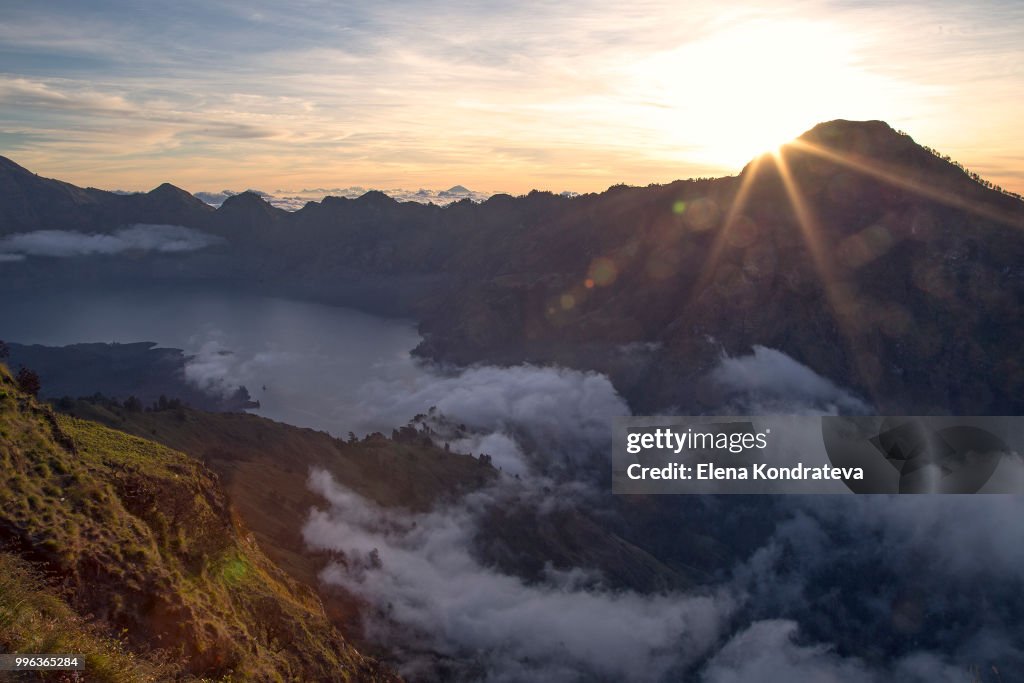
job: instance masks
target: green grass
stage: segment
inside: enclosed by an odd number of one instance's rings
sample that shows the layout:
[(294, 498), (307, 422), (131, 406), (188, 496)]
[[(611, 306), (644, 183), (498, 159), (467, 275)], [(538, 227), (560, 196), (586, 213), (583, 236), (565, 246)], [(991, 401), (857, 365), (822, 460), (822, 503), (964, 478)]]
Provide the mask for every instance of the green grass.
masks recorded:
[[(89, 679), (98, 683), (121, 683), (168, 680), (179, 673), (176, 667), (156, 654), (144, 657), (134, 653), (120, 640), (103, 634), (97, 627), (86, 622), (61, 598), (56, 588), (46, 582), (38, 570), (26, 561), (11, 553), (0, 553), (0, 651), (12, 653), (63, 653), (84, 655)], [(25, 680), (31, 680), (36, 674), (24, 674)]]
[[(67, 621), (109, 638), (90, 650), (108, 657), (114, 670), (124, 671), (129, 678), (109, 680), (146, 680), (117, 665), (117, 652), (128, 658), (153, 649), (163, 650), (189, 674), (223, 680), (278, 681), (340, 679), (385, 680), (389, 677), (348, 645), (327, 619), (315, 594), (295, 583), (265, 556), (240, 521), (214, 473), (179, 451), (84, 420), (62, 415), (17, 392), (7, 370), (0, 368), (0, 539), (70, 590), (62, 608), (78, 618)], [(18, 616), (18, 639), (47, 638), (44, 623), (27, 612)], [(44, 585), (26, 580), (25, 590), (42, 600), (48, 593)], [(16, 576), (31, 577), (28, 569)]]

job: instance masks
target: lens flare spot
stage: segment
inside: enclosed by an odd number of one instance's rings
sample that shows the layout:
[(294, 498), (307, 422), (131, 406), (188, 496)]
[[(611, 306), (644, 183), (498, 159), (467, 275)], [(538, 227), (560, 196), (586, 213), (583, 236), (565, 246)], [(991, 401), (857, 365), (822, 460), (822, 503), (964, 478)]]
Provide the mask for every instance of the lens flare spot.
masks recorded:
[(738, 216), (727, 228), (726, 238), (729, 242), (729, 245), (738, 249), (744, 249), (749, 247), (757, 241), (760, 230), (757, 223), (745, 216)]
[(746, 248), (752, 245), (757, 239), (759, 232), (759, 226), (746, 216), (738, 216), (728, 227), (727, 239), (730, 245), (737, 248)]
[(573, 308), (576, 304), (575, 297), (570, 294), (563, 294), (560, 299), (560, 304), (563, 310), (569, 310)]
[(720, 213), (719, 207), (714, 200), (706, 198), (700, 198), (690, 203), (687, 208), (684, 219), (689, 227), (696, 231), (705, 231), (710, 229), (716, 225), (718, 221)]
[(881, 225), (875, 225), (843, 240), (838, 247), (838, 253), (845, 264), (853, 268), (858, 268), (874, 260), (889, 250), (894, 244), (893, 236), (887, 228)]
[(584, 282), (584, 286), (588, 289), (590, 289), (594, 288), (595, 284), (594, 280), (591, 278), (587, 278)]
[(603, 287), (612, 284), (616, 279), (618, 274), (618, 270), (615, 264), (611, 259), (604, 257), (598, 257), (592, 261), (588, 271), (587, 280), (591, 280), (597, 286)]
[(678, 200), (673, 203), (672, 208), (672, 212), (677, 215), (681, 215), (685, 213), (687, 206), (686, 202), (682, 200)]

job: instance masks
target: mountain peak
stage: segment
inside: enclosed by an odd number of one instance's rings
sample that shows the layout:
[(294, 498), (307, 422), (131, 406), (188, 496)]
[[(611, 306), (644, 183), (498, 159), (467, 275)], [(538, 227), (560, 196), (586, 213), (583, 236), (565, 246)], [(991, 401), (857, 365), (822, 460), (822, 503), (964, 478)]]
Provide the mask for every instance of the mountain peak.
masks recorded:
[(165, 197), (185, 196), (192, 198), (193, 196), (186, 191), (166, 181), (146, 194), (158, 197), (162, 196)]
[(12, 171), (21, 172), (27, 174), (31, 174), (31, 172), (27, 169), (21, 166), (9, 158), (0, 155), (0, 167)]
[(836, 119), (831, 121), (818, 123), (799, 137), (815, 137), (840, 135), (852, 132), (869, 133), (878, 135), (893, 134), (898, 134), (887, 122), (880, 120), (858, 120)]
[(369, 203), (375, 205), (384, 205), (394, 203), (396, 203), (395, 200), (383, 192), (378, 190), (371, 190), (358, 197), (357, 201)]
[(798, 140), (840, 150), (853, 151), (868, 155), (885, 155), (894, 151), (904, 151), (917, 145), (910, 137), (892, 128), (888, 123), (878, 120), (856, 121), (839, 119), (818, 124), (800, 136)]
[(248, 190), (228, 197), (216, 210), (218, 214), (238, 216), (247, 221), (274, 220), (277, 216), (286, 212), (270, 204), (266, 199), (255, 192)]
[(222, 204), (221, 208), (232, 206), (262, 206), (260, 205), (270, 206), (265, 199), (255, 192), (248, 190), (227, 197)]
[(210, 211), (211, 207), (201, 200), (185, 190), (169, 183), (164, 183), (144, 194), (118, 195), (131, 206), (139, 207), (146, 206), (153, 208), (157, 208), (165, 213), (165, 220), (186, 221), (191, 220), (200, 214)]

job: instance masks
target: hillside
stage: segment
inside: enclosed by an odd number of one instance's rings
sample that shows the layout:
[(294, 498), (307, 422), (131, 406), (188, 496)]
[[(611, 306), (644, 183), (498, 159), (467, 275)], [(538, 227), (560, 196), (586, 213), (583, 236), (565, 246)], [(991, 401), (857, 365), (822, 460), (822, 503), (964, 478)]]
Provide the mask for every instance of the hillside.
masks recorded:
[[(349, 633), (359, 628), (359, 598), (323, 589), (317, 577), (328, 558), (305, 547), (299, 532), (313, 507), (325, 504), (307, 485), (310, 468), (325, 468), (339, 483), (379, 505), (421, 513), (457, 500), (467, 493), (481, 489), (496, 480), (497, 470), (475, 457), (451, 452), (432, 444), (421, 423), (398, 430), (391, 439), (378, 434), (354, 441), (336, 439), (325, 433), (291, 426), (247, 414), (159, 411), (133, 413), (116, 406), (77, 400), (69, 411), (127, 432), (150, 438), (190, 454), (218, 473), (233, 503), (268, 555), (297, 579), (320, 590), (331, 617)], [(601, 571), (612, 585), (652, 591), (692, 585), (707, 578), (728, 557), (723, 545), (693, 530), (681, 534), (628, 533), (629, 523), (610, 524), (607, 518), (578, 509), (540, 513), (524, 494), (523, 500), (504, 500), (493, 505), (476, 540), (476, 552), (488, 563), (531, 581), (541, 580), (547, 564), (562, 569), (582, 567)], [(659, 542), (668, 535), (679, 546), (668, 563), (657, 559), (643, 544)], [(641, 512), (630, 508), (622, 516), (635, 517)]]
[[(961, 170), (880, 122), (834, 122), (820, 125), (778, 155), (755, 160), (736, 178), (645, 188), (620, 188), (579, 201), (573, 212), (551, 211), (541, 225), (503, 244), (504, 262), (493, 262), (490, 274), (439, 296), (423, 319), (420, 355), (462, 363), (537, 361), (604, 370), (640, 413), (675, 405), (680, 412), (699, 412), (720, 401), (703, 379), (722, 354), (743, 355), (755, 344), (777, 349), (868, 398), (882, 412), (941, 413), (1017, 413), (1023, 409), (1024, 374), (1015, 353), (1024, 342), (1019, 304), (1024, 296), (1024, 202), (983, 187)], [(642, 363), (623, 350), (636, 341), (658, 346)]]
[[(6, 653), (90, 653), (85, 664), (92, 681), (154, 682), (167, 680), (180, 675), (181, 667), (161, 653), (147, 652), (141, 655), (131, 651), (119, 640), (84, 619), (73, 609), (35, 566), (14, 553), (7, 550), (0, 552), (0, 650)], [(9, 673), (7, 680), (40, 680), (40, 675), (26, 672), (21, 674)]]
[(125, 432), (143, 436), (189, 454), (217, 473), (226, 493), (260, 546), (274, 562), (303, 584), (319, 591), (331, 620), (347, 634), (358, 635), (360, 600), (355, 596), (322, 589), (318, 576), (330, 557), (307, 548), (300, 532), (312, 508), (325, 502), (308, 487), (311, 468), (326, 468), (339, 482), (380, 505), (402, 507), (414, 512), (422, 512), (492, 482), (498, 472), (473, 457), (443, 451), (415, 434), (401, 442), (376, 435), (354, 443), (334, 438), (325, 433), (286, 425), (253, 415), (238, 413), (208, 413), (189, 409), (130, 413), (118, 405), (92, 401), (76, 401), (67, 411)]
[[(159, 666), (180, 666), (182, 674), (228, 680), (288, 681), (325, 680), (393, 680), (392, 676), (349, 646), (327, 619), (317, 596), (277, 568), (264, 554), (228, 502), (216, 475), (188, 456), (155, 443), (76, 418), (58, 415), (18, 390), (6, 369), (0, 366), (0, 451), (4, 480), (0, 490), (0, 536), (5, 579), (28, 598), (13, 610), (9, 600), (1, 602), (0, 640), (9, 646), (69, 644), (81, 647), (97, 680), (147, 680), (143, 674)], [(42, 639), (46, 623), (60, 619), (62, 631), (51, 641)], [(106, 644), (104, 649), (92, 650), (87, 639)], [(41, 583), (31, 578), (40, 571), (47, 579)]]
[(127, 195), (90, 188), (82, 188), (57, 180), (45, 178), (34, 174), (6, 158), (0, 158), (0, 235), (40, 229), (75, 229), (97, 232), (108, 232), (117, 226), (137, 222), (148, 223), (153, 216), (159, 215), (164, 222), (189, 225), (213, 209), (183, 190), (166, 183), (148, 193)]

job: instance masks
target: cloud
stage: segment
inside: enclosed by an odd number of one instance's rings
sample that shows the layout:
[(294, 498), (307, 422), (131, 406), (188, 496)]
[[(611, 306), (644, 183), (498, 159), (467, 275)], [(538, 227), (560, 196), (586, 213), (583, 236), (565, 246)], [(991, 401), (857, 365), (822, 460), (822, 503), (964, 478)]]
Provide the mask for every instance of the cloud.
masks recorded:
[(31, 79), (6, 77), (0, 79), (0, 94), (7, 102), (16, 105), (54, 110), (79, 111), (88, 111), (96, 113), (122, 113), (131, 109), (126, 100), (119, 96), (106, 95), (86, 88), (78, 88), (58, 89), (47, 83)]
[(243, 361), (234, 353), (224, 348), (219, 340), (213, 339), (202, 344), (198, 350), (187, 358), (184, 368), (185, 380), (209, 394), (227, 397), (236, 391), (241, 382), (236, 381), (239, 374), (239, 367)]
[(735, 602), (727, 595), (710, 592), (645, 596), (631, 591), (612, 591), (580, 585), (580, 574), (551, 572), (545, 583), (531, 584), (481, 565), (472, 554), (476, 514), (498, 493), (475, 494), (460, 505), (414, 517), (377, 507), (337, 485), (327, 473), (313, 472), (309, 485), (329, 501), (330, 508), (313, 512), (302, 533), (312, 547), (344, 552), (344, 561), (330, 563), (320, 578), (354, 592), (379, 608), (364, 613), (368, 635), (404, 649), (401, 672), (412, 678), (437, 679), (442, 673), (453, 680), (515, 681), (523, 680), (572, 681), (594, 679), (659, 681), (675, 668), (692, 662), (704, 655), (718, 639)]
[(165, 253), (174, 253), (198, 250), (222, 242), (221, 238), (194, 229), (175, 225), (137, 224), (108, 234), (90, 234), (60, 230), (44, 230), (9, 235), (0, 240), (0, 259), (15, 260), (29, 256), (38, 256), (64, 258), (97, 255), (110, 255), (133, 251)]
[(742, 411), (751, 414), (790, 413), (865, 414), (871, 409), (863, 400), (780, 351), (756, 344), (751, 354), (742, 356), (723, 355), (719, 363), (710, 373), (710, 378), (728, 393), (723, 402), (742, 406)]
[(793, 642), (798, 628), (795, 622), (783, 620), (770, 620), (755, 623), (731, 639), (712, 659), (702, 678), (705, 683), (741, 683), (755, 681), (827, 681), (831, 683), (871, 683), (875, 680), (862, 664), (855, 660), (844, 660), (823, 646), (799, 646)]
[[(1017, 626), (1024, 617), (1024, 601), (1020, 596), (1021, 568), (1024, 564), (1024, 531), (1017, 522), (1024, 513), (1024, 500), (1016, 496), (979, 495), (975, 496), (801, 496), (780, 499), (775, 530), (749, 559), (733, 568), (732, 589), (746, 596), (744, 618), (754, 621), (781, 620), (798, 624), (805, 640), (831, 643), (837, 653), (870, 653), (876, 680), (963, 680), (970, 667), (1018, 670), (1024, 665), (1024, 637)], [(822, 650), (790, 652), (798, 665), (823, 666), (834, 657)], [(776, 650), (782, 636), (775, 633), (776, 642), (765, 647)], [(858, 669), (844, 666), (843, 671), (852, 676)], [(787, 628), (787, 637), (797, 631)]]
[[(325, 472), (313, 472), (309, 485), (329, 502), (329, 508), (313, 511), (302, 533), (310, 546), (342, 553), (320, 578), (363, 597), (372, 606), (363, 613), (368, 637), (391, 648), (404, 673), (413, 678), (461, 680), (699, 680), (705, 683), (824, 681), (839, 683), (964, 681), (972, 667), (1013, 671), (1024, 665), (1024, 645), (1016, 627), (1024, 610), (1019, 593), (1022, 533), (1017, 523), (1024, 506), (1017, 498), (984, 496), (972, 498), (797, 497), (753, 507), (721, 506), (721, 514), (775, 518), (778, 524), (753, 555), (706, 587), (658, 594), (606, 590), (598, 577), (578, 570), (548, 573), (541, 582), (529, 583), (480, 563), (473, 550), (487, 508), (508, 509), (519, 496), (545, 497), (506, 479), (455, 504), (417, 516), (375, 506), (337, 484)], [(588, 511), (601, 516), (599, 505)]]
[[(1010, 3), (986, 3), (985, 10), (904, 1), (865, 8), (862, 3), (809, 0), (784, 5), (758, 0), (731, 7), (705, 0), (685, 4), (652, 0), (629, 5), (584, 1), (565, 7), (549, 3), (442, 3), (427, 10), (410, 2), (310, 4), (300, 13), (266, 2), (190, 6), (191, 22), (182, 22), (177, 4), (138, 15), (113, 4), (34, 3), (6, 12), (0, 40), (7, 48), (1, 99), (6, 126), (33, 140), (28, 164), (49, 175), (72, 168), (84, 182), (109, 186), (152, 186), (169, 179), (185, 186), (356, 183), (385, 187), (458, 182), (523, 191), (538, 183), (552, 189), (597, 190), (619, 181), (638, 183), (733, 172), (739, 167), (718, 157), (752, 157), (765, 125), (802, 126), (804, 117), (864, 114), (884, 117), (941, 148), (959, 144), (969, 167), (983, 166), (990, 149), (1021, 150), (1021, 135), (1010, 122), (1018, 120), (1020, 75), (1001, 66), (1019, 57), (1021, 10)], [(757, 127), (742, 119), (751, 93), (765, 95)], [(808, 97), (804, 82), (824, 72), (817, 96)], [(998, 105), (966, 108), (971, 101)], [(963, 125), (980, 117), (989, 125)], [(816, 53), (816, 65), (802, 58)]]
[[(484, 563), (477, 552), (490, 510), (530, 509), (539, 523), (549, 511), (570, 506), (599, 524), (615, 525), (627, 503), (615, 499), (588, 473), (604, 467), (573, 468), (579, 462), (599, 463), (606, 453), (609, 417), (629, 412), (605, 376), (556, 368), (479, 367), (445, 375), (437, 371), (364, 387), (365, 406), (378, 420), (401, 420), (432, 405), (450, 421), (464, 422), (468, 430), (453, 448), (491, 453), (508, 474), (489, 488), (418, 517), (378, 507), (341, 487), (322, 471), (312, 474), (311, 485), (330, 505), (312, 513), (302, 533), (310, 546), (340, 552), (342, 558), (325, 568), (321, 580), (357, 594), (371, 605), (363, 614), (368, 638), (387, 646), (404, 673), (414, 678), (464, 680), (700, 680), (706, 683), (803, 680), (866, 683), (962, 680), (971, 667), (999, 667), (1002, 671), (1024, 668), (1024, 639), (1015, 627), (1024, 617), (1019, 588), (1024, 556), (1024, 502), (1015, 497), (767, 497), (737, 502), (730, 497), (693, 500), (704, 512), (690, 519), (685, 505), (645, 505), (652, 528), (668, 528), (683, 521), (721, 541), (728, 559), (706, 586), (663, 594), (608, 590), (597, 568), (548, 571), (539, 581), (529, 582)], [(780, 352), (757, 346), (749, 356), (724, 357), (712, 377), (729, 392), (730, 406), (821, 412), (868, 409), (858, 397)], [(526, 530), (520, 543), (534, 543)]]
[(187, 381), (210, 395), (228, 398), (233, 396), (248, 383), (255, 388), (253, 380), (259, 375), (265, 376), (270, 368), (287, 373), (303, 360), (295, 352), (270, 348), (256, 351), (236, 352), (226, 347), (222, 330), (211, 329), (205, 336), (194, 336), (190, 341), (190, 352), (184, 367), (184, 374)]
[[(631, 414), (628, 406), (605, 375), (562, 368), (522, 365), (505, 368), (479, 365), (447, 376), (428, 371), (412, 379), (372, 382), (363, 387), (362, 407), (366, 415), (364, 421), (374, 420), (402, 424), (412, 416), (433, 405), (443, 415), (465, 424), (478, 440), (465, 446), (476, 449), (492, 447), (510, 467), (516, 456), (511, 446), (517, 446), (520, 453), (530, 453), (530, 467), (543, 472), (592, 464), (596, 452), (600, 458), (608, 457), (612, 417)], [(517, 469), (527, 467), (526, 463), (519, 463)], [(488, 439), (486, 447), (480, 438)]]
[(791, 620), (766, 620), (756, 622), (732, 637), (714, 656), (703, 671), (700, 679), (702, 683), (740, 683), (798, 681), (829, 683), (883, 683), (887, 681), (903, 681), (907, 683), (962, 683), (969, 678), (965, 669), (952, 666), (931, 654), (917, 653), (901, 659), (889, 666), (881, 669), (870, 666), (860, 658), (840, 656), (831, 646), (820, 644), (799, 644), (799, 625)]
[[(1024, 602), (1020, 598), (1024, 502), (1005, 496), (892, 498), (880, 497), (695, 498), (643, 501), (645, 530), (631, 527), (627, 541), (666, 558), (646, 543), (682, 524), (714, 540), (723, 560), (706, 586), (660, 594), (609, 588), (596, 565), (523, 577), (493, 565), (484, 534), (494, 530), (494, 511), (523, 511), (542, 526), (547, 514), (572, 509), (613, 534), (625, 528), (630, 502), (615, 498), (590, 473), (605, 473), (610, 417), (630, 412), (605, 376), (553, 367), (474, 367), (455, 372), (422, 366), (359, 385), (359, 422), (395, 426), (433, 406), (450, 421), (467, 426), (455, 449), (492, 454), (508, 475), (491, 487), (421, 515), (379, 508), (316, 472), (309, 484), (329, 502), (312, 513), (302, 532), (309, 546), (337, 551), (339, 559), (323, 569), (322, 580), (358, 595), (367, 605), (362, 614), (368, 640), (388, 649), (390, 659), (413, 679), (574, 681), (591, 679), (744, 681), (825, 680), (859, 682), (955, 680), (972, 666), (1017, 670), (1024, 668), (1024, 639), (1016, 625), (1024, 621)], [(749, 355), (722, 359), (716, 380), (745, 405), (795, 405), (804, 410), (860, 406), (853, 394), (779, 352), (758, 347)], [(274, 353), (226, 355), (223, 344), (208, 343), (191, 365), (190, 378), (199, 383), (246, 375), (248, 363), (264, 369), (288, 366), (289, 358)], [(512, 546), (544, 547), (527, 522)]]
[(514, 438), (506, 434), (498, 432), (490, 432), (482, 434), (475, 433), (465, 437), (451, 441), (449, 445), (453, 451), (460, 453), (475, 454), (485, 453), (491, 456), (493, 466), (511, 475), (522, 476), (530, 474), (531, 469), (521, 448)]
[(824, 525), (858, 529), (859, 535), (869, 535), (893, 557), (907, 555), (912, 549), (963, 580), (989, 580), (1020, 575), (1024, 564), (1024, 526), (1018, 522), (1024, 518), (1024, 497), (1011, 495), (977, 495), (973, 496), (907, 496), (883, 498), (885, 504), (879, 505), (875, 497), (849, 497), (839, 508), (813, 498), (804, 502), (804, 508)]

